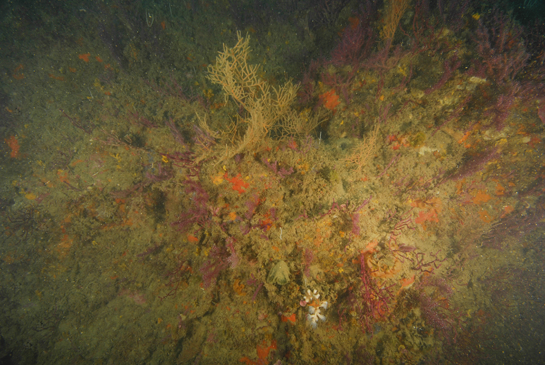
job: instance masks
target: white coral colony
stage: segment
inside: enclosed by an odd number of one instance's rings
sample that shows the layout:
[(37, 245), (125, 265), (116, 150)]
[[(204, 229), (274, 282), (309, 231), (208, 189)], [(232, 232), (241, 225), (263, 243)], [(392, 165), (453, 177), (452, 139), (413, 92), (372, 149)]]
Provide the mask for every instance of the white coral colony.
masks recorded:
[(319, 320), (325, 321), (326, 317), (320, 313), (320, 308), (327, 309), (328, 303), (327, 301), (320, 301), (320, 294), (317, 293), (317, 290), (311, 291), (310, 289), (307, 290), (307, 294), (300, 303), (302, 307), (308, 305), (309, 309), (309, 313), (307, 315), (307, 320), (311, 327), (315, 329)]

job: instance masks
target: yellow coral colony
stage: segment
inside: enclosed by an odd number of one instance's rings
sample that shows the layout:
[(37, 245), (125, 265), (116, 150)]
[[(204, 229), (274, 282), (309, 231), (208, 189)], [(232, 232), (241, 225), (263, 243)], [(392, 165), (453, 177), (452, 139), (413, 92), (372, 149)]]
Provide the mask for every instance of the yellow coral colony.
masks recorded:
[(238, 107), (244, 110), (245, 114), (237, 116), (228, 132), (221, 136), (224, 141), (220, 145), (231, 144), (231, 147), (227, 146), (219, 159), (225, 160), (239, 153), (256, 149), (270, 134), (271, 130), (276, 130), (280, 136), (294, 134), (301, 129), (300, 125), (305, 123), (305, 132), (308, 133), (316, 124), (316, 119), (310, 122), (301, 118), (290, 106), (295, 99), (298, 86), (289, 81), (277, 89), (258, 76), (259, 66), (248, 64), (248, 57), (250, 50), (248, 37), (243, 38), (240, 33), (237, 33), (238, 40), (235, 46), (231, 48), (224, 45), (224, 51), (219, 53), (215, 65), (208, 66), (209, 80), (216, 84), (221, 85), (227, 99), (231, 98)]

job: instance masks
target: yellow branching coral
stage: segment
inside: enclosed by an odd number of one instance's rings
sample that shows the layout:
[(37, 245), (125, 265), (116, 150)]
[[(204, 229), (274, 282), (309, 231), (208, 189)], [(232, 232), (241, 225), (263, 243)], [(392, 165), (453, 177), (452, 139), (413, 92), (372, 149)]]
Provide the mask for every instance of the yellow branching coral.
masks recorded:
[(355, 166), (359, 175), (363, 174), (363, 169), (367, 163), (367, 162), (371, 160), (376, 149), (378, 144), (379, 129), (379, 125), (377, 122), (374, 128), (366, 139), (358, 142), (352, 152), (345, 160), (349, 165), (349, 166)]
[(301, 122), (307, 128), (317, 123), (309, 123), (303, 120), (292, 110), (291, 106), (296, 96), (298, 86), (289, 81), (277, 89), (258, 76), (259, 66), (248, 64), (248, 57), (250, 50), (249, 37), (244, 38), (237, 32), (238, 40), (234, 47), (230, 48), (224, 45), (223, 52), (219, 53), (215, 64), (208, 67), (208, 79), (216, 84), (221, 85), (227, 99), (232, 100), (246, 112), (236, 116), (232, 124), (222, 136), (227, 147), (220, 160), (224, 160), (244, 151), (255, 150), (273, 130), (279, 131), (280, 137), (285, 133), (297, 134), (301, 129), (294, 126)]
[(385, 4), (384, 26), (382, 32), (382, 39), (386, 41), (391, 41), (394, 36), (401, 18), (408, 7), (410, 0), (387, 0)]

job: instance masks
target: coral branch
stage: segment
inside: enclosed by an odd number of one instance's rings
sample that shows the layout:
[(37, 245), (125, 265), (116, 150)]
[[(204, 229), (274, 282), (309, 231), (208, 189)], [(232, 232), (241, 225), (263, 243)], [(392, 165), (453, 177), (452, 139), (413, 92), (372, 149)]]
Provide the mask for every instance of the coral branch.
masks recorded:
[(477, 51), (486, 66), (487, 74), (497, 83), (502, 84), (514, 79), (515, 77), (526, 65), (529, 55), (526, 51), (522, 38), (522, 29), (512, 20), (498, 11), (496, 11), (486, 26), (482, 19), (479, 23), (479, 26), (476, 32), (477, 47)]
[(443, 66), (444, 70), (444, 74), (434, 87), (428, 89), (424, 91), (425, 94), (429, 94), (443, 87), (453, 74), (461, 65), (461, 60), (458, 60), (456, 55), (450, 59), (445, 61)]
[(226, 259), (227, 253), (225, 249), (220, 248), (217, 246), (213, 246), (209, 253), (209, 259), (203, 263), (199, 270), (202, 275), (204, 288), (208, 288), (216, 282), (217, 278), (221, 272), (229, 266), (229, 264)]

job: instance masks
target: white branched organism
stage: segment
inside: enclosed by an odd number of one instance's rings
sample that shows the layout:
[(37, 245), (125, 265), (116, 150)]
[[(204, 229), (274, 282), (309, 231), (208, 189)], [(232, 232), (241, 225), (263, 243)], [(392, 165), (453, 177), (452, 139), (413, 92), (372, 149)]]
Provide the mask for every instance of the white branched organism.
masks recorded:
[(316, 290), (312, 291), (308, 289), (306, 294), (301, 302), (301, 306), (309, 305), (309, 312), (307, 315), (307, 320), (311, 327), (315, 329), (319, 320), (324, 321), (326, 320), (326, 317), (321, 313), (321, 309), (325, 310), (328, 306), (328, 301), (320, 301), (320, 295)]

